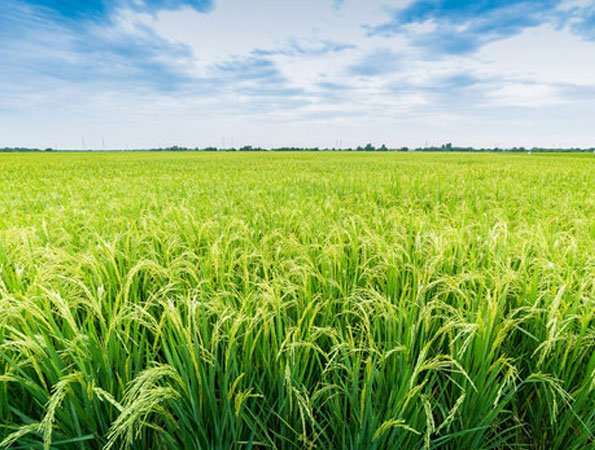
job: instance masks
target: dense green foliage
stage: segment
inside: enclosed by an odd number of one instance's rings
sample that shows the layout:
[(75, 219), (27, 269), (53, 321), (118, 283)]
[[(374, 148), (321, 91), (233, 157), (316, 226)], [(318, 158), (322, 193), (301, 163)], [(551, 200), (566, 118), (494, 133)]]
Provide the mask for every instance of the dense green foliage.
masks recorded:
[(0, 448), (55, 449), (228, 449), (232, 448), (327, 449), (490, 449), (494, 448), (585, 449), (595, 446), (595, 158), (591, 155), (325, 154), (212, 154), (130, 153), (122, 154), (74, 154), (0, 155)]

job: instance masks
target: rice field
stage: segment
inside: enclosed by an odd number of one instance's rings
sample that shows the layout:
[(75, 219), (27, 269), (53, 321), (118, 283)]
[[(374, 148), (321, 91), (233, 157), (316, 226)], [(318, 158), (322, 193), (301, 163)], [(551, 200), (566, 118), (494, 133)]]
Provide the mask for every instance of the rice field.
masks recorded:
[(128, 153), (70, 154), (0, 154), (0, 449), (519, 449), (595, 449), (595, 158), (591, 155), (276, 153)]

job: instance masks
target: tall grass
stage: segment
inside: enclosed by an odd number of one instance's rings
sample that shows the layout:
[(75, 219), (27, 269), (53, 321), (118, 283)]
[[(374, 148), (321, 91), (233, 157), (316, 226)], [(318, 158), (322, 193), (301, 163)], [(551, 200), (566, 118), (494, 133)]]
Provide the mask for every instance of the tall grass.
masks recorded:
[(595, 447), (595, 163), (591, 156), (286, 154), (262, 155), (135, 154), (55, 155), (0, 155), (0, 448), (41, 449), (317, 449), (586, 449)]

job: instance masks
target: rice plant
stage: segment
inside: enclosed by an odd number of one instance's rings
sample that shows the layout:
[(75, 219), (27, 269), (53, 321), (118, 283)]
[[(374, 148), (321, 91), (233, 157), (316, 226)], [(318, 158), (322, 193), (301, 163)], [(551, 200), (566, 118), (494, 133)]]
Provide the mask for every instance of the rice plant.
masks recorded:
[(0, 449), (512, 449), (595, 449), (595, 162), (591, 155), (321, 154), (221, 154), (125, 153), (0, 155)]

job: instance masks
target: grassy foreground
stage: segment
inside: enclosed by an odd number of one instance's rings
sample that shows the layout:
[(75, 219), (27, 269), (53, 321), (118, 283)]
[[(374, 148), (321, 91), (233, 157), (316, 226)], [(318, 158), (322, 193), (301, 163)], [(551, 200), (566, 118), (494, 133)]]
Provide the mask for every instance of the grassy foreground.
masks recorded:
[(316, 154), (80, 154), (0, 155), (0, 448), (47, 449), (229, 449), (241, 448), (314, 449), (587, 449), (595, 447), (595, 157), (589, 155)]

